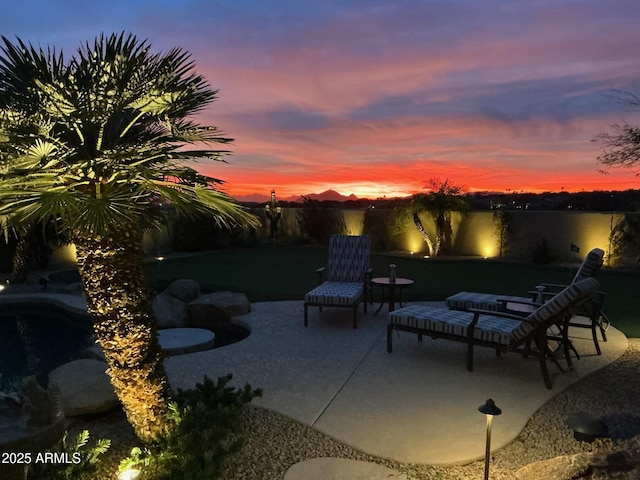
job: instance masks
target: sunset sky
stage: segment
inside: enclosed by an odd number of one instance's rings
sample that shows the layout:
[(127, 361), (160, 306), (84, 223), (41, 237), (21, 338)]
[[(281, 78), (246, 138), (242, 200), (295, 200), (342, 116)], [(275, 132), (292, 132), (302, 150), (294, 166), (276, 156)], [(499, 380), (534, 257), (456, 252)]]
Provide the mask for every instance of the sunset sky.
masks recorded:
[(334, 0), (312, 1), (112, 0), (103, 2), (68, 0), (24, 0), (3, 5), (0, 17), (0, 34), (13, 39), (17, 36), (36, 45), (56, 45), (69, 54), (81, 43), (101, 33), (129, 31), (148, 39), (156, 52), (180, 45), (191, 53), (198, 69), (219, 92), (219, 98), (201, 115), (203, 123), (216, 125), (235, 140), (227, 164), (201, 162), (197, 169), (226, 181), (225, 191), (239, 198), (256, 193), (266, 197), (273, 188), (281, 198), (333, 189), (343, 194), (371, 197), (406, 195), (423, 190), (430, 178), (448, 179), (470, 191), (535, 191), (620, 190), (640, 187), (640, 178), (631, 170), (612, 169), (604, 176), (596, 159), (602, 147), (592, 141), (598, 133), (611, 130), (610, 124), (640, 124), (640, 113), (616, 101), (614, 91), (640, 89), (640, 1), (634, 0), (477, 0), (423, 1)]

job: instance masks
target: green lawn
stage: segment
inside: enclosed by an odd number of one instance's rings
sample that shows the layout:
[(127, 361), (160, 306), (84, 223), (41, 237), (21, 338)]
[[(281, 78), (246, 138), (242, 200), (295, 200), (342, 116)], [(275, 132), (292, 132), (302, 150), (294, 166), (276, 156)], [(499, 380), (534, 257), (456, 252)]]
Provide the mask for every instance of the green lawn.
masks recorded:
[[(149, 263), (147, 272), (151, 288), (157, 291), (165, 287), (175, 279), (190, 278), (199, 282), (204, 292), (223, 290), (244, 292), (250, 301), (299, 300), (317, 284), (316, 269), (326, 263), (327, 249), (319, 247), (286, 247), (288, 248), (235, 249), (214, 251)], [(371, 259), (374, 276), (386, 276), (389, 270), (388, 265), (395, 262), (398, 276), (412, 278), (416, 283), (402, 294), (405, 300), (441, 300), (461, 290), (518, 295), (524, 295), (538, 283), (568, 283), (573, 277), (577, 267), (548, 266), (478, 259), (425, 259), (373, 254)], [(615, 269), (604, 269), (598, 276), (602, 291), (607, 292), (604, 310), (614, 325), (629, 337), (640, 337), (640, 310), (637, 299), (640, 289), (640, 272), (619, 271)]]

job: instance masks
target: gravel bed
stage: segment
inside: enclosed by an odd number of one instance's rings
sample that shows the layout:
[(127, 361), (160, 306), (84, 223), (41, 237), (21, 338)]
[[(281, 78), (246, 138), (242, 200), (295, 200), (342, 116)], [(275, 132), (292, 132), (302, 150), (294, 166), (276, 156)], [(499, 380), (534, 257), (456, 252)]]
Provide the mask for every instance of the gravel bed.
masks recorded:
[[(616, 362), (578, 382), (543, 405), (531, 418), (521, 433), (513, 442), (494, 454), (491, 461), (491, 478), (495, 480), (514, 479), (516, 469), (535, 461), (584, 452), (610, 452), (640, 446), (640, 339), (629, 339), (629, 349)], [(366, 455), (315, 430), (274, 412), (256, 407), (246, 408), (244, 421), (248, 434), (242, 450), (231, 458), (223, 478), (227, 480), (281, 480), (290, 466), (303, 460), (318, 457), (338, 457), (375, 462), (405, 473), (406, 480), (450, 480), (483, 478), (484, 460), (468, 464), (443, 467), (398, 463)], [(89, 429), (93, 438), (111, 438), (113, 447), (106, 458), (98, 480), (114, 479), (117, 463), (137, 441), (120, 411), (104, 417), (75, 423), (72, 428), (74, 432), (84, 428)], [(590, 443), (576, 441), (566, 423), (569, 414), (578, 411), (585, 411), (603, 419), (609, 428), (609, 436)], [(640, 478), (635, 470), (631, 472), (599, 473), (595, 471), (579, 478)]]

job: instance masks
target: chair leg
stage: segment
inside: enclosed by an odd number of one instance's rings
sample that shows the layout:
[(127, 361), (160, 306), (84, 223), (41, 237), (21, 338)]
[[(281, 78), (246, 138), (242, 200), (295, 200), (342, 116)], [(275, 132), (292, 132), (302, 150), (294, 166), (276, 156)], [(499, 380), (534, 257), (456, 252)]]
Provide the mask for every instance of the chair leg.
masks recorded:
[(307, 327), (308, 325), (308, 306), (305, 302), (304, 307), (304, 326)]
[[(552, 389), (552, 384), (550, 376), (548, 370), (546, 359), (547, 355), (550, 355), (553, 360), (555, 360), (552, 353), (550, 353), (547, 342), (546, 332), (544, 332), (536, 337), (536, 344), (538, 351), (541, 370), (544, 382), (547, 389)], [(553, 362), (557, 364), (557, 361)]]
[(599, 344), (599, 342), (597, 336), (597, 331), (598, 327), (597, 322), (593, 321), (591, 326), (592, 336), (595, 348), (598, 355), (601, 355), (601, 350)]
[(606, 332), (606, 328), (610, 325), (610, 321), (606, 315), (602, 312), (600, 312), (600, 316), (598, 318), (598, 326), (599, 326), (603, 341), (605, 342), (607, 341)]
[(473, 342), (469, 341), (468, 343), (467, 354), (467, 370), (471, 372), (472, 371), (474, 366), (473, 363)]
[(357, 329), (357, 303), (353, 308), (353, 329)]

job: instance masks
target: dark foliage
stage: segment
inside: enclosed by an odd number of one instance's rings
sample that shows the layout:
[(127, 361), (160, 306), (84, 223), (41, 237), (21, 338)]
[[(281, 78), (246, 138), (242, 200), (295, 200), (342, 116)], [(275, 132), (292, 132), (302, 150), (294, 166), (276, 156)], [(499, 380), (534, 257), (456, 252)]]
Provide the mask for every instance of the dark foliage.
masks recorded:
[(533, 263), (538, 264), (548, 264), (552, 263), (556, 260), (556, 256), (551, 249), (548, 244), (546, 239), (542, 239), (534, 248), (532, 255), (532, 259)]
[(298, 215), (298, 220), (302, 233), (308, 237), (312, 242), (323, 245), (328, 244), (331, 235), (344, 233), (345, 228), (344, 221), (339, 210), (327, 207), (324, 203), (319, 201), (310, 199), (305, 197), (301, 210)]
[(167, 435), (154, 444), (144, 450), (134, 449), (130, 458), (123, 461), (121, 468), (141, 466), (142, 474), (139, 480), (169, 480), (174, 479), (209, 480), (219, 478), (224, 468), (225, 459), (239, 448), (242, 442), (243, 434), (241, 422), (241, 413), (244, 406), (254, 398), (262, 395), (261, 389), (253, 389), (247, 384), (241, 389), (230, 387), (231, 375), (218, 378), (217, 383), (205, 376), (203, 383), (198, 383), (193, 390), (179, 390), (170, 409), (170, 421), (174, 426)]

